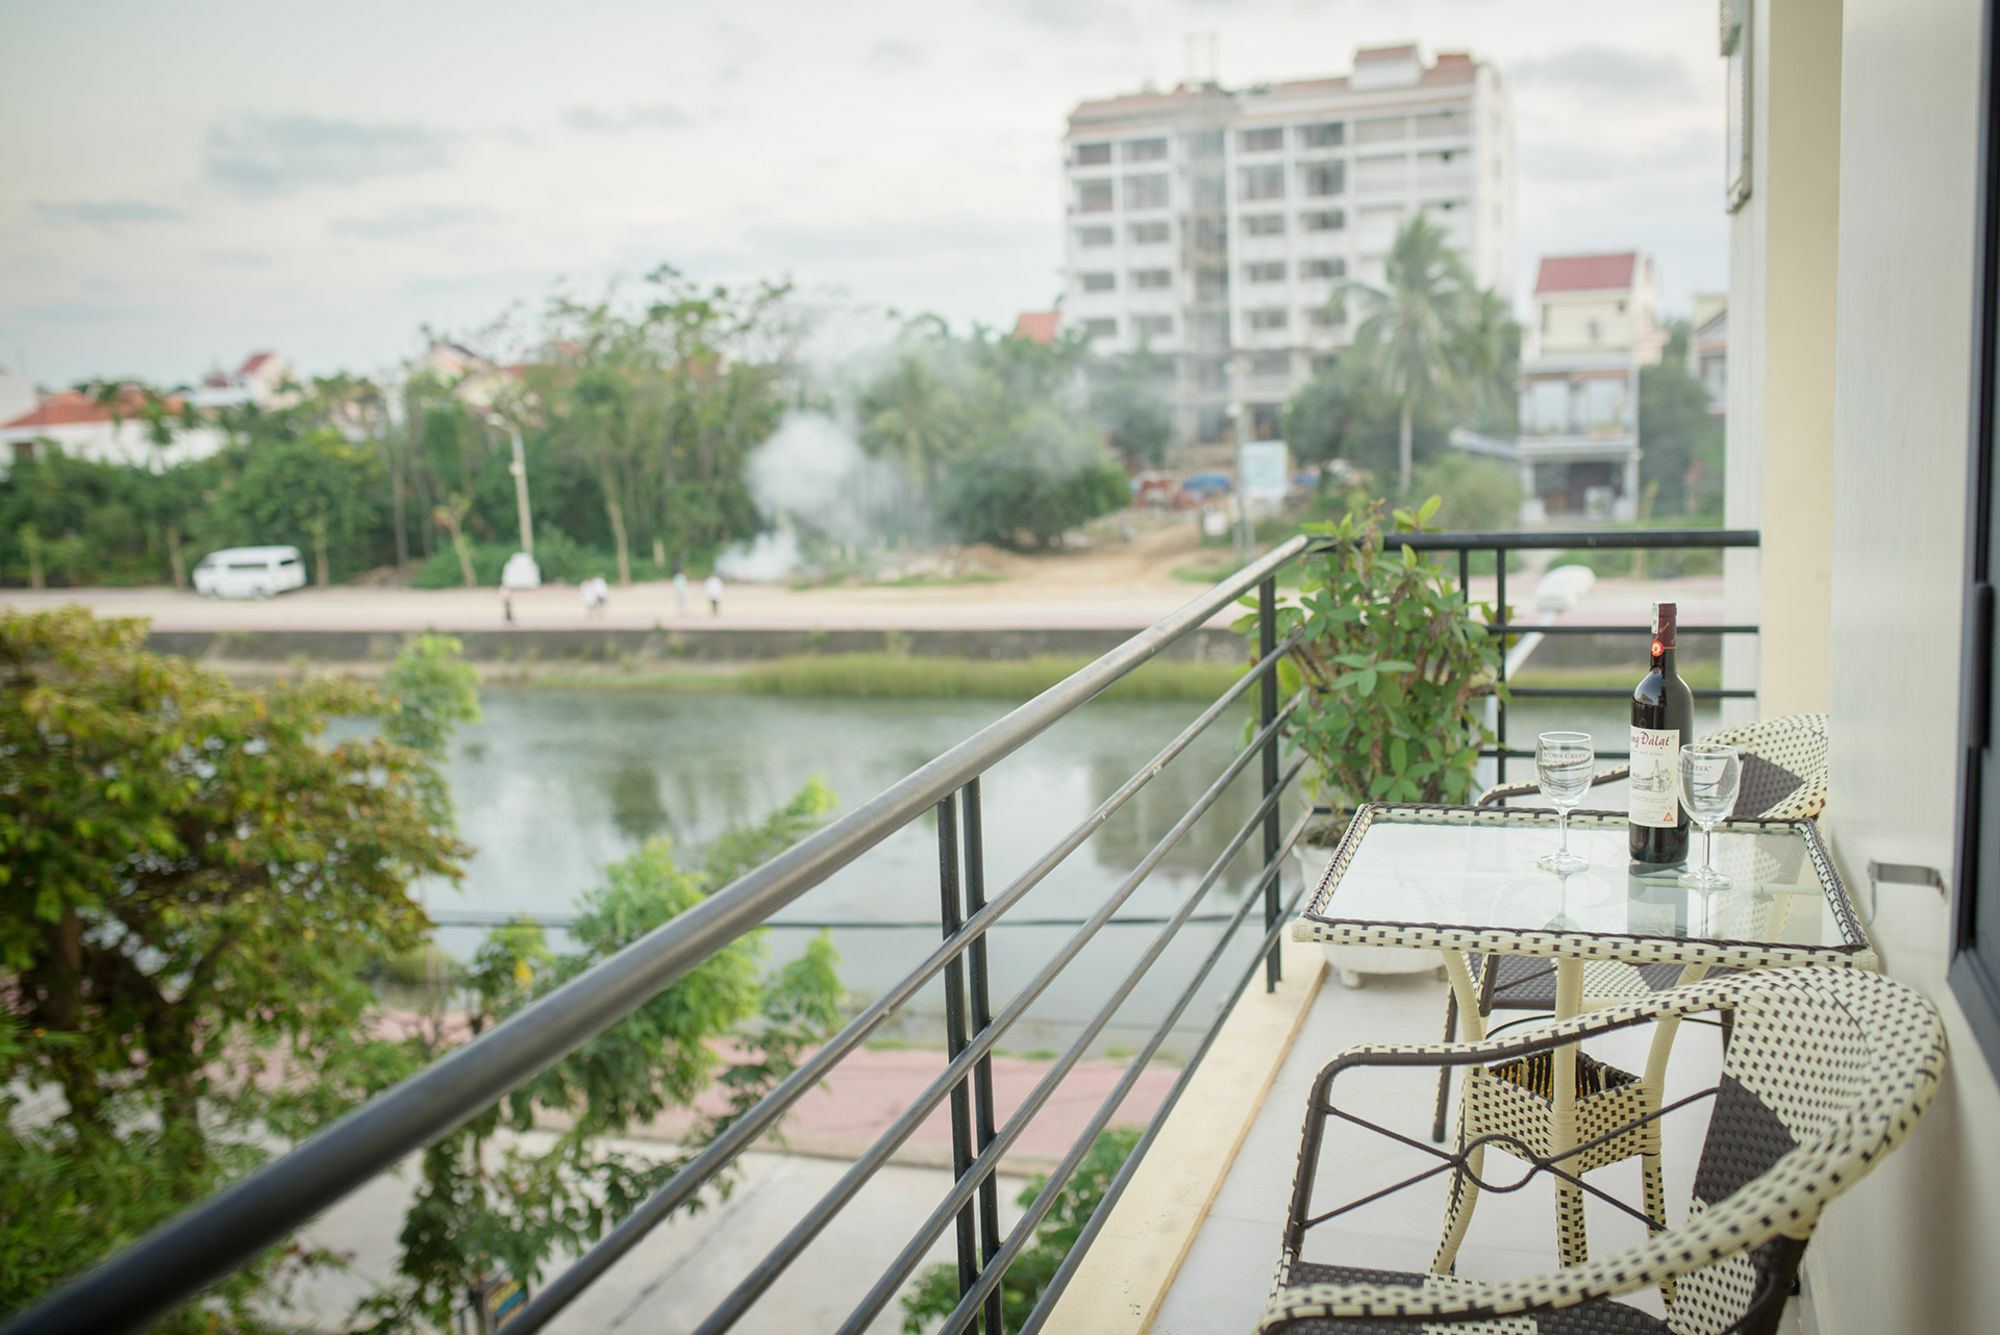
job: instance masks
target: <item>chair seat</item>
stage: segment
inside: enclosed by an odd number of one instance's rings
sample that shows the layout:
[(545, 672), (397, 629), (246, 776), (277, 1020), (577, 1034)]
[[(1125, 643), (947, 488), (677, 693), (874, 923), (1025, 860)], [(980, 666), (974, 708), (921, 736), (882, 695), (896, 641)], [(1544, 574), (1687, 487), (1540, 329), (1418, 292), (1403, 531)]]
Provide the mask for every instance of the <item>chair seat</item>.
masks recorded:
[[(1463, 1335), (1518, 1335), (1529, 1330), (1541, 1335), (1669, 1335), (1670, 1329), (1663, 1321), (1639, 1309), (1608, 1299), (1594, 1299), (1569, 1308), (1497, 1320), (1453, 1323), (1447, 1328)], [(1419, 1287), (1427, 1283), (1450, 1282), (1448, 1277), (1301, 1262), (1291, 1265), (1286, 1284), (1290, 1287), (1318, 1284), (1368, 1284)], [(1284, 1328), (1299, 1335), (1411, 1335), (1413, 1323), (1367, 1319), (1333, 1320), (1322, 1318), (1301, 1321)]]

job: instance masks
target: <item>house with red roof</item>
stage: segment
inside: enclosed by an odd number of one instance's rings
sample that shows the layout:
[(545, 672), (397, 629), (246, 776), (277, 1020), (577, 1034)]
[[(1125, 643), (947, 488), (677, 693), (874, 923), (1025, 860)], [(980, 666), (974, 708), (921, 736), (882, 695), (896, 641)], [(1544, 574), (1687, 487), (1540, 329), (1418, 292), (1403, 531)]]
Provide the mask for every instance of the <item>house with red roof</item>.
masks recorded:
[(262, 350), (249, 354), (235, 370), (227, 371), (217, 366), (207, 373), (193, 392), (193, 401), (198, 408), (205, 409), (251, 405), (270, 412), (297, 403), (302, 391), (291, 365), (276, 351)]
[(16, 461), (43, 457), (53, 452), (94, 462), (122, 464), (157, 471), (214, 454), (227, 442), (221, 430), (198, 418), (192, 425), (183, 419), (188, 399), (178, 394), (165, 396), (167, 439), (161, 443), (147, 418), (145, 398), (134, 388), (110, 403), (73, 389), (43, 396), (34, 407), (0, 424), (0, 476)]
[(1635, 519), (1639, 497), (1638, 370), (1659, 362), (1667, 336), (1658, 321), (1659, 284), (1655, 261), (1639, 251), (1547, 256), (1540, 261), (1534, 293), (1534, 318), (1524, 332), (1519, 407), (1520, 435), (1512, 456), (1518, 463), (1527, 500), (1523, 520)]
[(1021, 312), (1012, 332), (1014, 337), (1026, 339), (1039, 344), (1050, 344), (1054, 342), (1059, 331), (1061, 311), (1057, 310)]

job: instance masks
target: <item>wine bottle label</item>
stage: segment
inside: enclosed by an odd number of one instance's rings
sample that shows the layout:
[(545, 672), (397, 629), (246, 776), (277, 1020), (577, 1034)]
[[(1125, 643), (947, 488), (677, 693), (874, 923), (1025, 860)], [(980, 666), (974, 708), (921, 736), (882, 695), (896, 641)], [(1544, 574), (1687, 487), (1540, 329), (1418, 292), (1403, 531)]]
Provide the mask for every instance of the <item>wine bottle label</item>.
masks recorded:
[(1675, 828), (1678, 824), (1677, 780), (1680, 740), (1679, 729), (1650, 729), (1634, 726), (1630, 730), (1629, 819), (1632, 825), (1659, 828)]

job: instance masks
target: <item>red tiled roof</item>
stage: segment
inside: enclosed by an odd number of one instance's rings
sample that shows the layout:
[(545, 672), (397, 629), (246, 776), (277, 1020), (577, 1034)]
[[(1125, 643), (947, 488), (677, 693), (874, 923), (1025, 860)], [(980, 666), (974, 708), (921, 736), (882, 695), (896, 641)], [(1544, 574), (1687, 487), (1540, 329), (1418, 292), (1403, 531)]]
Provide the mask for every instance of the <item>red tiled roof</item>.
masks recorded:
[(255, 352), (248, 357), (239, 370), (238, 376), (246, 376), (252, 374), (277, 354), (267, 351)]
[[(97, 402), (89, 396), (76, 391), (63, 391), (48, 397), (37, 408), (0, 425), (1, 429), (71, 425), (111, 421), (113, 416), (111, 407)], [(143, 405), (143, 397), (134, 390), (125, 395), (121, 410), (125, 417), (135, 416)], [(164, 403), (169, 412), (180, 412), (184, 402), (179, 395), (165, 397)]]
[(1060, 310), (1025, 312), (1020, 314), (1013, 332), (1013, 337), (1024, 338), (1037, 343), (1052, 343), (1056, 337), (1060, 318)]
[(1540, 263), (1535, 292), (1600, 290), (1628, 288), (1632, 285), (1638, 257), (1635, 251), (1606, 254), (1544, 257)]

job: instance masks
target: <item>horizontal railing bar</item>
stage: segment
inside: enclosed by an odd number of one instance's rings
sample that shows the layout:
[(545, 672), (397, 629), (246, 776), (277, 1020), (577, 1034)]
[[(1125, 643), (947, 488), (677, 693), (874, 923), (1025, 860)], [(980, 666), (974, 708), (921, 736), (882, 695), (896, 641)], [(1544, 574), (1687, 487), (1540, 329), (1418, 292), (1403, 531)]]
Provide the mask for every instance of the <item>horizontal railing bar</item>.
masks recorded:
[[(1520, 687), (1509, 682), (1508, 695), (1513, 698), (1629, 699), (1632, 695), (1632, 688), (1615, 688)], [(1698, 688), (1691, 691), (1694, 699), (1754, 699), (1757, 691), (1749, 689), (1726, 689)]]
[(1300, 692), (1250, 741), (1110, 895), (1088, 924), (1068, 938), (995, 1017), (992, 1024), (978, 1032), (852, 1165), (849, 1169), (751, 1270), (697, 1328), (694, 1335), (718, 1335), (732, 1326), (874, 1174), (978, 1059), (986, 1055), (1008, 1029), (1088, 943), (1100, 926), (1143, 882), (1244, 769), (1264, 740), (1278, 730), (1305, 696)]
[[(1679, 550), (1686, 549), (1755, 548), (1760, 545), (1760, 531), (1753, 529), (1720, 529), (1680, 528), (1648, 530), (1493, 531), (1384, 533), (1383, 544), (1389, 547), (1408, 546), (1417, 551), (1611, 549)], [(1311, 549), (1316, 552), (1339, 547), (1338, 541), (1321, 539), (1314, 542)]]
[(7, 1324), (6, 1335), (141, 1330), (419, 1148), (452, 1130), (651, 998), (726, 945), (845, 866), (1222, 610), (1306, 548), (1306, 536), (1291, 539), (838, 819), (435, 1063), (348, 1114), (281, 1158), (171, 1220)]
[[(1311, 883), (1302, 881), (1275, 921), (1267, 930), (1251, 962), (1228, 994), (1232, 1004), (1220, 1007), (1212, 1023), (1141, 1136), (1047, 1286), (1018, 1335), (1030, 1335), (1041, 1328), (1155, 1140), (1228, 1019), (1235, 1000), (1239, 1000), (1261, 968), (1263, 960), (1288, 927)], [(1203, 977), (1220, 959), (1219, 947), (1202, 966)], [(1178, 1020), (1178, 1010), (1162, 1026), (1154, 1044), (1162, 1041), (1171, 1022)], [(1054, 1203), (1053, 1196), (1035, 1217), (1037, 1225)], [(1034, 1205), (1043, 1203), (1039, 1194)], [(1065, 1179), (1075, 1171), (1072, 1165)]]
[(542, 1287), (510, 1323), (510, 1329), (532, 1335), (689, 1198), (860, 1044), (895, 1008), (900, 1007), (1091, 836), (1253, 684), (1259, 671), (1270, 671), (1296, 634), (1231, 686), (1060, 841), (934, 949), (918, 967), (876, 999), (771, 1092), (736, 1119), (715, 1140), (552, 1281)]
[[(947, 1226), (1024, 1131), (1172, 940), (1260, 825), (1307, 760), (1301, 756), (1267, 795), (1183, 899), (1183, 909), (1153, 938), (1095, 1014), (1085, 1022), (1068, 1050), (1053, 1063), (972, 1164), (968, 1166), (840, 1328), (840, 1335), (859, 1335), (883, 1308)], [(1264, 870), (1231, 917), (1239, 924), (1289, 849), (1288, 843)], [(1128, 1092), (1143, 1064), (1136, 1058), (1113, 1090), (1118, 1102)], [(1087, 1128), (1082, 1139), (1094, 1138), (1096, 1128)], [(1304, 830), (1307, 820), (1302, 817), (1294, 833)], [(1235, 931), (1233, 926), (1224, 935), (1224, 940)], [(1197, 978), (1186, 995), (1200, 984)]]
[[(1624, 625), (1610, 624), (1540, 624), (1516, 620), (1485, 623), (1490, 633), (1558, 635), (1609, 635), (1641, 637), (1651, 633), (1650, 625), (1637, 623)], [(1687, 635), (1761, 634), (1759, 625), (1753, 624), (1682, 625), (1678, 627), (1679, 634)]]

